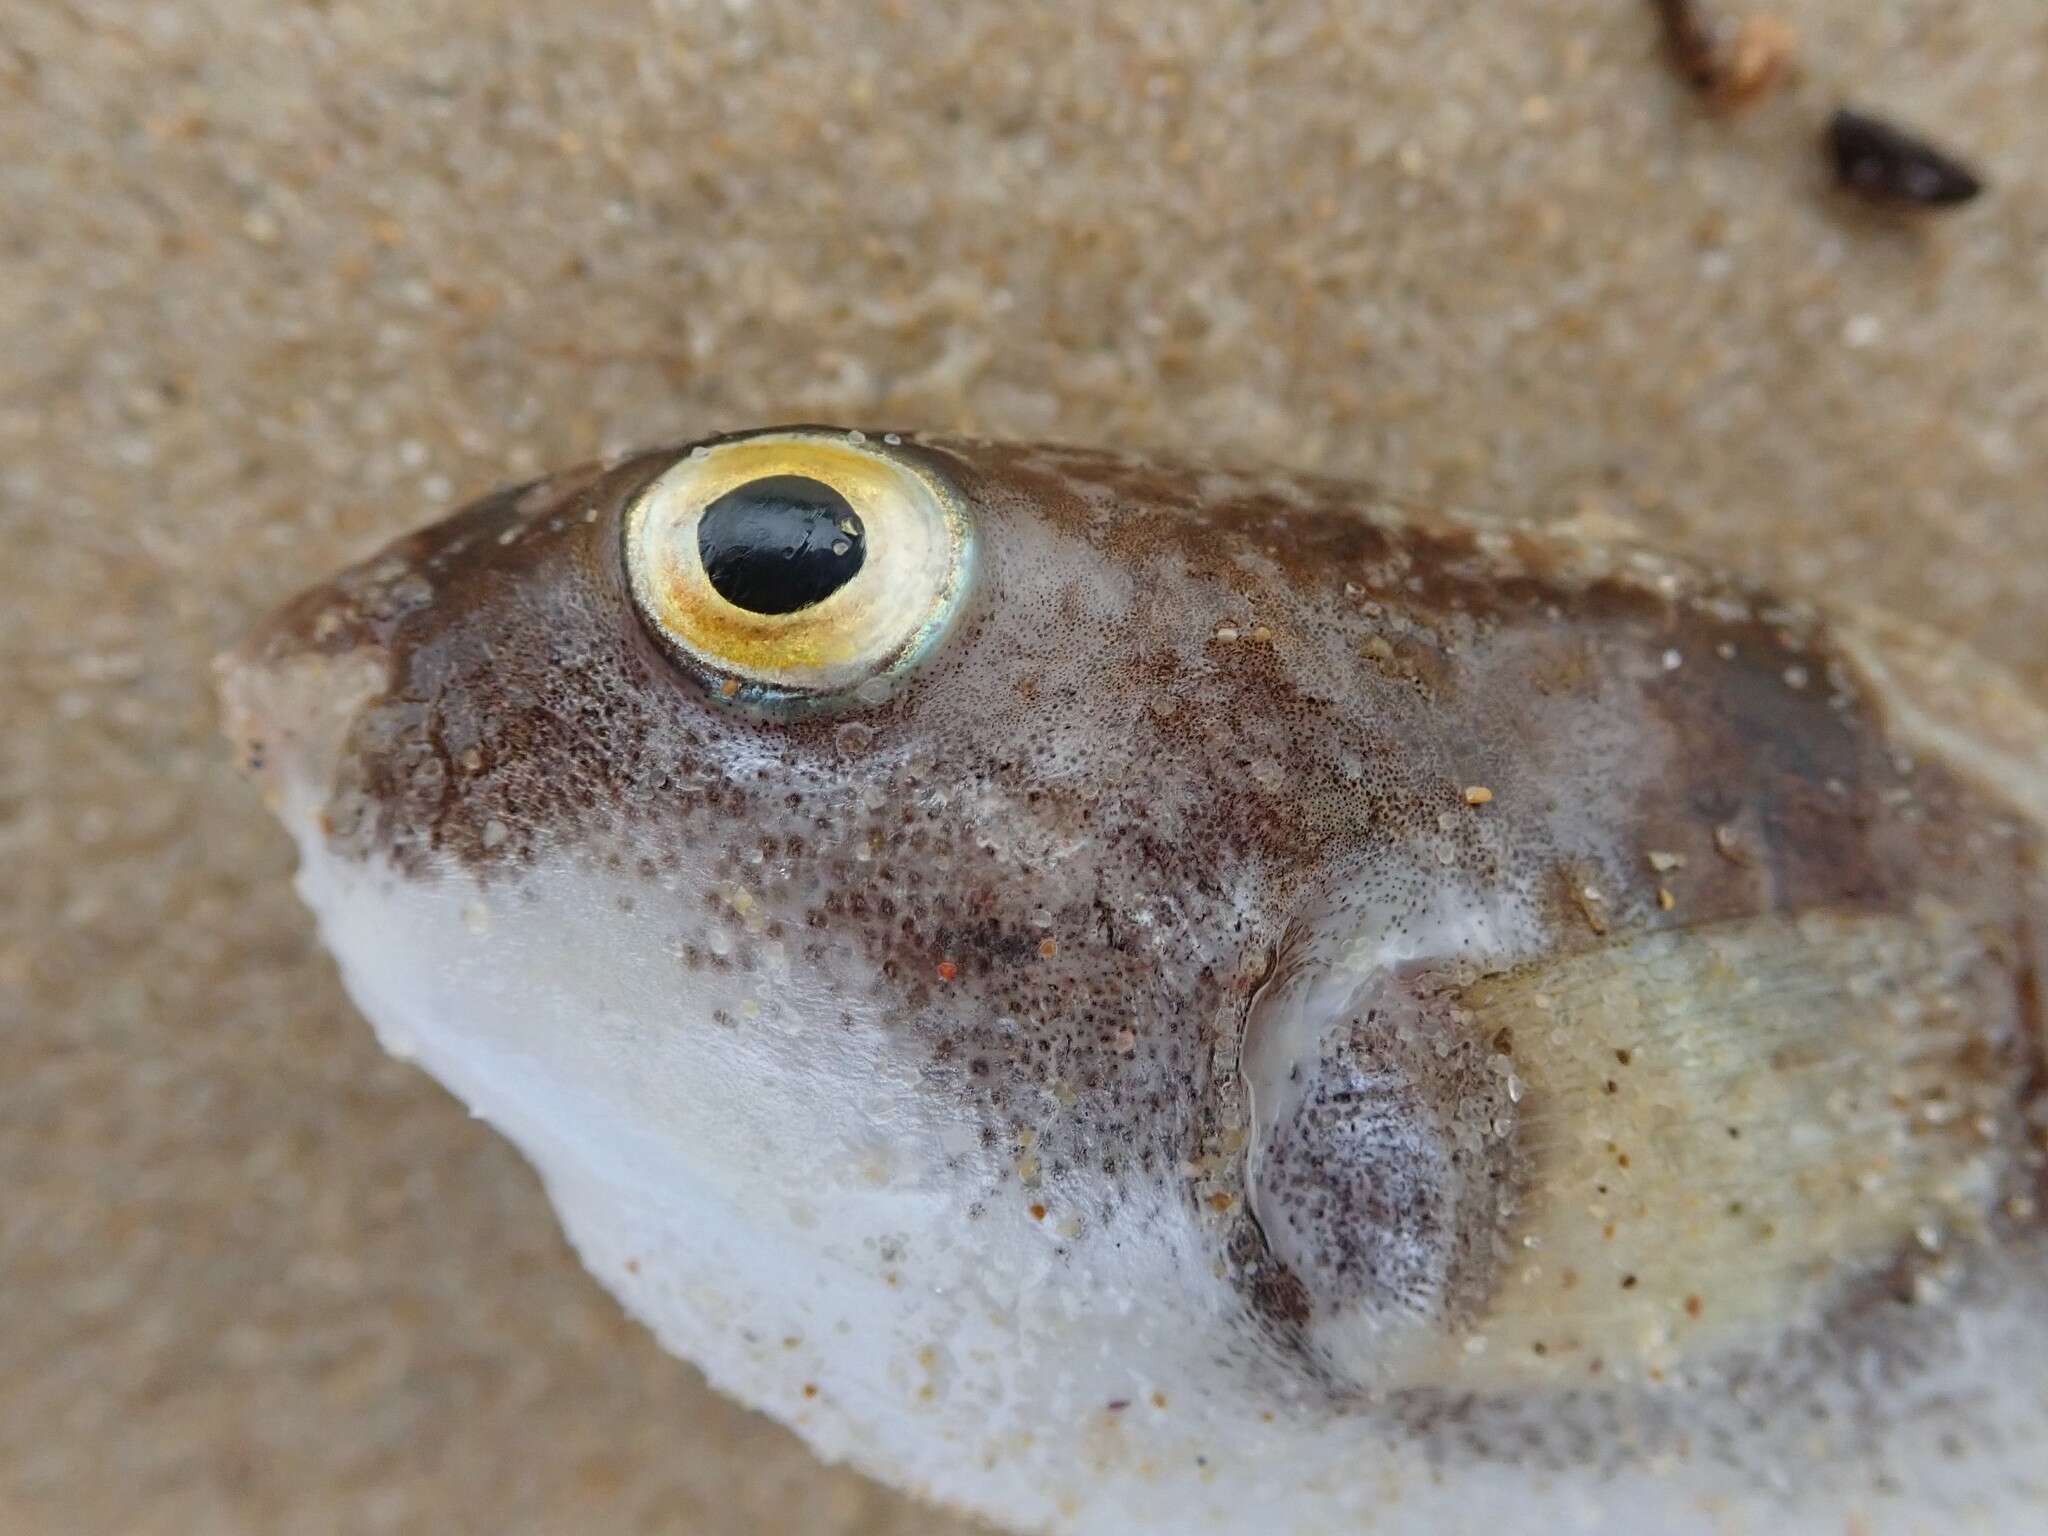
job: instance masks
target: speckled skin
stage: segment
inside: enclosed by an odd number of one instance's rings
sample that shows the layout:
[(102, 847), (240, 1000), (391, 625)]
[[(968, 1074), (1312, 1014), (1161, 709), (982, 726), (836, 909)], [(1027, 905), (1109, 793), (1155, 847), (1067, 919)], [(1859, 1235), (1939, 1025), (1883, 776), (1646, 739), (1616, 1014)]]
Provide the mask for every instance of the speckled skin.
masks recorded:
[[(717, 1382), (882, 1476), (1028, 1529), (1315, 1529), (1376, 1514), (1392, 1529), (1563, 1529), (1592, 1512), (1705, 1531), (1731, 1507), (1833, 1530), (1858, 1499), (1879, 1529), (1934, 1509), (2002, 1521), (2037, 1497), (2018, 1469), (2041, 1442), (2041, 1401), (2024, 1379), (1982, 1380), (1985, 1339), (2015, 1368), (2039, 1357), (2038, 1149), (2041, 792), (1985, 765), (2041, 766), (2037, 734), (1975, 759), (1954, 708), (1864, 664), (1860, 629), (1658, 555), (1396, 509), (1357, 485), (1164, 467), (1092, 452), (872, 437), (944, 479), (973, 514), (977, 568), (953, 633), (886, 702), (767, 714), (717, 696), (655, 642), (626, 596), (621, 511), (686, 450), (639, 454), (494, 495), (288, 605), (225, 669), (235, 726), (301, 842), (305, 887), (366, 1013), (532, 1155), (591, 1267)], [(1464, 1038), (1457, 996), (1475, 980), (1659, 934), (1827, 912), (1898, 918), (1938, 905), (1980, 934), (1981, 1049), (1964, 1057), (1993, 1170), (1942, 1307), (1897, 1306), (1926, 1263), (1909, 1250), (1847, 1254), (1779, 1308), (1783, 1327), (1678, 1350), (1672, 1368), (1577, 1358), (1512, 1389), (1432, 1363), (1388, 1373), (1413, 1340), (1468, 1337), (1497, 1305), (1516, 1200), (1546, 1177), (1543, 1159), (1516, 1141), (1511, 1040)], [(1421, 1026), (1401, 1042), (1366, 1026), (1399, 1015)]]

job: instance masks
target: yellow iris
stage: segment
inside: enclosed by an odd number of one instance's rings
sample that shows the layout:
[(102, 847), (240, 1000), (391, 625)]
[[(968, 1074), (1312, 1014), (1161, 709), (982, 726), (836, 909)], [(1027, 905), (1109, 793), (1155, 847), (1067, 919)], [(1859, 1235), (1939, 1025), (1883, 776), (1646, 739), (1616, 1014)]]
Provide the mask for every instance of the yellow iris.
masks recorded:
[[(715, 693), (725, 697), (793, 695), (821, 700), (886, 696), (890, 681), (933, 648), (957, 608), (969, 574), (971, 542), (967, 513), (957, 493), (924, 467), (849, 432), (779, 431), (695, 448), (640, 494), (626, 512), (623, 531), (625, 561), (635, 606), (672, 653), (702, 670)], [(853, 576), (820, 600), (787, 613), (758, 613), (730, 601), (714, 586), (700, 550), (699, 523), (719, 497), (758, 481), (788, 475), (816, 481), (843, 497), (864, 530), (865, 556)]]

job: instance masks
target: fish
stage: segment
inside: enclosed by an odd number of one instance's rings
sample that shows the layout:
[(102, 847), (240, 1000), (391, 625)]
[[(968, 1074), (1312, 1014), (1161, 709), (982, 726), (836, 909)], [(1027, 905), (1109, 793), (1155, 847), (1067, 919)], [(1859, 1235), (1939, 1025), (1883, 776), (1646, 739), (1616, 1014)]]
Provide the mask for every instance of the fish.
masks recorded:
[(525, 1153), (583, 1263), (667, 1349), (834, 1461), (1003, 1529), (1064, 1532), (1884, 1532), (2048, 1530), (2048, 1106), (2042, 978), (2048, 958), (2048, 717), (2013, 679), (1914, 622), (1779, 591), (1605, 528), (1433, 511), (1345, 481), (1072, 448), (802, 425), (735, 433), (604, 460), (490, 495), (291, 599), (217, 664), (227, 733), (298, 847), (297, 888), (382, 1046), (429, 1073)]

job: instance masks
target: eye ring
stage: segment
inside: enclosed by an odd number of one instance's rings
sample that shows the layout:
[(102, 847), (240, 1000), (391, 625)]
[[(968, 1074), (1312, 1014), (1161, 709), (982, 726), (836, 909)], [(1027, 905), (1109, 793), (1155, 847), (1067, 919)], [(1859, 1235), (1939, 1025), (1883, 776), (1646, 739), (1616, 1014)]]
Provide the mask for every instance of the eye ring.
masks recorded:
[(623, 514), (622, 549), (632, 602), (648, 632), (716, 698), (766, 706), (829, 706), (880, 702), (945, 637), (966, 590), (973, 560), (971, 525), (963, 501), (942, 478), (906, 455), (893, 454), (857, 432), (778, 430), (696, 446), (637, 495)]

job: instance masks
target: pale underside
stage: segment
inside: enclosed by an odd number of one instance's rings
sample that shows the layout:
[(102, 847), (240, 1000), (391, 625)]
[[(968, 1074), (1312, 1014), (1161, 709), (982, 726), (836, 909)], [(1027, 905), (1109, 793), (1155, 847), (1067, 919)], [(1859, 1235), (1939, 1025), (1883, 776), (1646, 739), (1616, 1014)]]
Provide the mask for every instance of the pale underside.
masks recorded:
[[(1942, 1451), (1955, 1428), (2038, 1444), (2048, 1369), (2031, 1293), (2017, 1284), (1949, 1334), (1950, 1357), (1898, 1384), (1887, 1432), (1869, 1441), (1844, 1388), (1835, 1420), (1771, 1446), (1744, 1443), (1760, 1480), (1740, 1483), (1710, 1457), (1669, 1456), (1611, 1473), (1433, 1461), (1431, 1445), (1388, 1438), (1370, 1410), (1249, 1392), (1221, 1348), (1236, 1308), (1195, 1222), (1170, 1189), (1103, 1226), (1057, 1232), (1008, 1207), (972, 1220), (965, 1195), (980, 1181), (939, 1158), (974, 1145), (970, 1128), (937, 1114), (874, 1030), (820, 1059), (790, 1017), (782, 1100), (750, 1100), (733, 1065), (633, 1028), (654, 936), (618, 919), (616, 887), (565, 875), (491, 895), (328, 862), (312, 852), (300, 885), (338, 953), (352, 994), (392, 1049), (415, 1057), (534, 1160), (583, 1260), (675, 1352), (699, 1364), (721, 1389), (793, 1425), (821, 1454), (1021, 1527), (1081, 1531), (1784, 1531), (2022, 1531), (2043, 1516), (2048, 1490), (2024, 1464), (1995, 1479)], [(1755, 990), (1724, 1000), (1714, 1022), (1759, 1028), (1780, 1048), (1814, 1044), (1808, 1021), (1862, 1022), (1841, 1049), (1874, 1048), (1840, 1078), (1820, 1051), (1788, 1082), (1722, 1064), (1724, 1034), (1673, 1041), (1656, 1007), (1639, 1015), (1628, 1111), (1638, 1166), (1616, 1176), (1598, 1128), (1561, 1154), (1562, 1182), (1521, 1228), (1537, 1241), (1479, 1343), (1442, 1343), (1446, 1361), (1406, 1360), (1410, 1374), (1451, 1365), (1510, 1388), (1564, 1372), (1604, 1347), (1617, 1374), (1660, 1374), (1702, 1433), (1736, 1435), (1756, 1410), (1675, 1362), (1686, 1294), (1711, 1298), (1713, 1334), (1772, 1336), (1803, 1297), (1799, 1267), (1921, 1228), (1955, 1242), (1981, 1205), (1968, 1158), (1915, 1157), (1910, 1117), (1887, 1112), (1890, 1087), (1925, 1085), (1887, 1010), (1898, 1000), (1880, 965), (1874, 994), (1844, 985), (1831, 999), (1779, 990), (1767, 967)], [(1600, 1095), (1611, 1048), (1579, 1033), (1600, 986), (1658, 988), (1684, 959), (1662, 946), (1603, 982), (1586, 962), (1553, 979), (1562, 1044), (1533, 1051), (1531, 1098)], [(1769, 1164), (1732, 1156), (1724, 1125), (1655, 1132), (1659, 1096), (1729, 1070), (1740, 1080), (1724, 1111), (1791, 1178), (1830, 1186), (1817, 1201), (1779, 1181)], [(1847, 936), (1858, 962), (1893, 944), (1895, 968), (1950, 978), (1961, 957), (1939, 935), (1878, 931)], [(627, 1128), (709, 1116), (721, 1124), (682, 1147)], [(566, 1031), (593, 1042), (577, 1063), (519, 1042)], [(1789, 1241), (1752, 1264), (1755, 1231), (1782, 1218)], [(1597, 1226), (1607, 1204), (1626, 1226), (1621, 1243), (1602, 1244)], [(802, 1122), (813, 1154), (793, 1162), (783, 1128)], [(487, 1046), (464, 1023), (482, 1009), (501, 1027)], [(1748, 1225), (1730, 1242), (1729, 1201), (1748, 1201)], [(1604, 1174), (1621, 1180), (1610, 1202), (1582, 1188)], [(1576, 1268), (1581, 1302), (1547, 1293)], [(1752, 933), (1731, 935), (1718, 958), (1755, 947)], [(1813, 1208), (1838, 1212), (1831, 1225), (1795, 1225)]]

